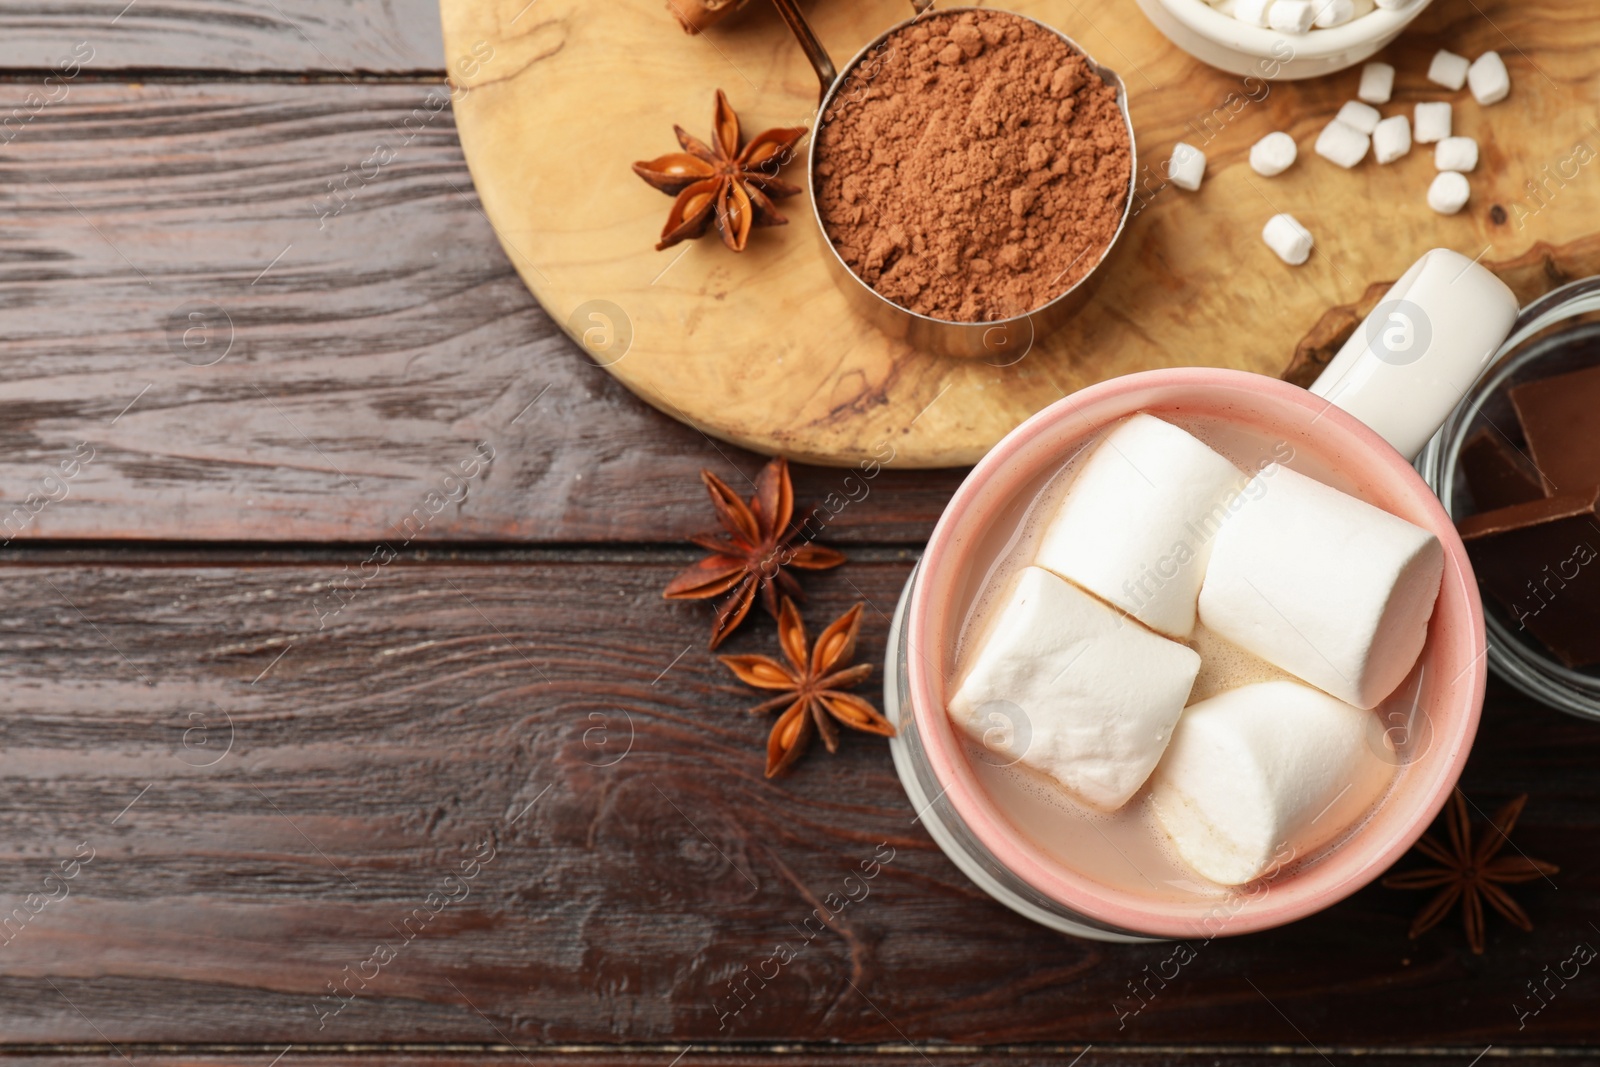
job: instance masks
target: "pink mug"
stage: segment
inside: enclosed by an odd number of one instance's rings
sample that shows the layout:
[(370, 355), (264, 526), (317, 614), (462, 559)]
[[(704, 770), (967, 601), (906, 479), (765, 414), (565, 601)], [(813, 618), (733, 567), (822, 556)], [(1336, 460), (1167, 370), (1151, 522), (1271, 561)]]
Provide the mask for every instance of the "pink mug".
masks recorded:
[[(1486, 682), (1485, 622), (1475, 580), (1453, 523), (1411, 463), (1508, 335), (1519, 309), (1515, 297), (1493, 274), (1454, 252), (1435, 249), (1412, 266), (1309, 390), (1265, 376), (1223, 369), (1181, 368), (1130, 374), (1081, 390), (1035, 415), (1009, 434), (980, 461), (950, 501), (902, 595), (891, 632), (885, 678), (885, 708), (900, 730), (892, 745), (896, 768), (921, 821), (950, 858), (985, 891), (1014, 910), (1058, 931), (1103, 941), (1206, 937), (1263, 930), (1310, 915), (1354, 893), (1386, 870), (1414, 844), (1440, 811), (1461, 773), (1478, 724)], [(1186, 420), (1209, 420), (1294, 452), (1286, 464), (1433, 532), (1444, 548), (1444, 575), (1396, 753), (1401, 768), (1394, 786), (1367, 821), (1330, 854), (1267, 880), (1220, 893), (1149, 893), (1077, 870), (1011, 819), (982, 784), (944, 707), (954, 678), (957, 632), (983, 576), (974, 567), (985, 531), (1030, 498), (1041, 479), (1108, 427), (1137, 412)]]

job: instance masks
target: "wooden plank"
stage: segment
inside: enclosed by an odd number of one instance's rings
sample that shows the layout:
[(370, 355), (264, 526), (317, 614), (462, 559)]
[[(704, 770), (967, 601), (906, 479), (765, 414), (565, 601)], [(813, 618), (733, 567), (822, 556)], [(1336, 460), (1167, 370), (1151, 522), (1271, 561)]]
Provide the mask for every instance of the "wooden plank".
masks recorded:
[(0, 6), (0, 69), (37, 71), (57, 69), (62, 60), (77, 55), (83, 69), (96, 75), (119, 70), (213, 71), (224, 74), (285, 71), (331, 74), (441, 72), (444, 66), (439, 16), (433, 0), (347, 0), (334, 4), (303, 0), (189, 0), (179, 5), (150, 0), (40, 0)]
[[(698, 468), (711, 465), (738, 484), (760, 461), (649, 410), (593, 365), (542, 313), (505, 260), (474, 195), (441, 86), (80, 85), (24, 126), (0, 158), (0, 367), (0, 537), (363, 541), (419, 539), (671, 541), (709, 524)], [(960, 475), (855, 477), (844, 471), (818, 471), (800, 481), (802, 500), (834, 499), (830, 538), (922, 541)], [(447, 482), (486, 443), (493, 455), (475, 478)], [(25, 97), (27, 86), (0, 83), (0, 114)], [(84, 458), (64, 482), (59, 466)]]
[[(348, 602), (319, 629), (319, 605), (361, 554), (273, 563), (214, 557), (204, 566), (150, 554), (120, 565), (36, 552), (0, 572), (0, 897), (13, 910), (31, 894), (56, 895), (0, 944), (0, 1032), (10, 1042), (491, 1042), (661, 1045), (661, 1064), (688, 1042), (1228, 1045), (1555, 1047), (1590, 1043), (1600, 986), (1585, 970), (1519, 1029), (1514, 1006), (1580, 942), (1596, 943), (1600, 863), (1590, 847), (1600, 806), (1600, 731), (1522, 701), (1498, 684), (1464, 787), (1481, 805), (1532, 792), (1516, 844), (1563, 867), (1554, 884), (1516, 887), (1538, 929), (1528, 936), (1491, 917), (1488, 954), (1473, 958), (1451, 925), (1408, 943), (1417, 896), (1373, 887), (1322, 915), (1280, 931), (1197, 946), (1196, 959), (1138, 1005), (1128, 988), (1171, 957), (1173, 945), (1107, 946), (1051, 935), (987, 900), (915, 825), (882, 741), (851, 735), (835, 758), (817, 751), (779, 784), (761, 779), (762, 721), (740, 714), (753, 699), (703, 650), (704, 606), (661, 604), (658, 589), (692, 555), (524, 553), (513, 562), (400, 560), (345, 588)], [(887, 611), (908, 569), (889, 554), (816, 577), (811, 618), (820, 623), (863, 594), (871, 602), (861, 658), (881, 658)], [(883, 857), (868, 894), (807, 940), (803, 921), (862, 864)], [(732, 640), (729, 651), (772, 650), (772, 624), (760, 620)], [(45, 880), (86, 848), (94, 852), (70, 882)], [(466, 879), (459, 866), (487, 841), (494, 852)], [(780, 943), (792, 948), (786, 967), (763, 966)]]
[[(1481, 1046), (1378, 1050), (1272, 1046), (1258, 1048), (1206, 1046), (1114, 1047), (1108, 1045), (979, 1047), (905, 1044), (841, 1049), (821, 1045), (745, 1046), (723, 1047), (677, 1043), (604, 1049), (497, 1044), (479, 1048), (412, 1046), (365, 1046), (327, 1050), (277, 1046), (172, 1049), (129, 1045), (9, 1053), (5, 1062), (23, 1067), (102, 1067), (121, 1050), (142, 1067), (274, 1067), (368, 1067), (379, 1054), (383, 1063), (404, 1067), (499, 1067), (508, 1064), (558, 1064), (577, 1067), (870, 1067), (913, 1062), (932, 1065), (1013, 1062), (1038, 1067), (1109, 1067), (1120, 1064), (1166, 1067), (1203, 1062), (1210, 1067), (1282, 1067), (1285, 1063), (1369, 1067), (1460, 1067), (1485, 1050)], [(1585, 1048), (1549, 1048), (1534, 1050), (1494, 1051), (1482, 1061), (1500, 1067), (1529, 1067), (1592, 1062), (1592, 1052)]]

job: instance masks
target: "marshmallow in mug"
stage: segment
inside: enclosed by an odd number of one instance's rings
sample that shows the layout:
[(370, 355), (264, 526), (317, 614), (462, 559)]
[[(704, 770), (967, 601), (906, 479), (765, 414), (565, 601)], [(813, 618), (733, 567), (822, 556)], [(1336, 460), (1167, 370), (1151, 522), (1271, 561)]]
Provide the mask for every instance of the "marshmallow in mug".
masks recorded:
[(1354, 0), (1316, 0), (1316, 11), (1314, 22), (1315, 28), (1335, 28), (1351, 21), (1358, 16)]
[(1303, 34), (1311, 29), (1318, 13), (1310, 0), (1274, 0), (1268, 12), (1268, 24), (1271, 29), (1284, 33)]
[(1405, 679), (1421, 653), (1443, 575), (1443, 549), (1435, 535), (1401, 518), (1290, 469), (1275, 465), (1264, 468), (1244, 491), (1244, 505), (1227, 516), (1214, 540), (1198, 603), (1199, 618), (1205, 626), (1257, 656), (1344, 701), (1366, 710), (1375, 707)]
[(1195, 627), (1196, 603), (1213, 537), (1247, 479), (1229, 460), (1180, 428), (1148, 414), (1135, 414), (1107, 434), (1077, 473), (1064, 500), (1043, 534), (1034, 562), (1094, 593), (1164, 635), (1185, 638)]
[(1088, 804), (1107, 811), (1121, 807), (1142, 787), (1164, 752), (1199, 671), (1200, 657), (1191, 648), (1153, 633), (1068, 582), (1038, 567), (1024, 567), (997, 608), (961, 683), (947, 705), (951, 720), (973, 739), (1001, 757), (1045, 773)]
[(1392, 765), (1379, 754), (1387, 743), (1376, 715), (1295, 682), (1272, 681), (1237, 688), (1192, 705), (1185, 711), (1152, 781), (1151, 807), (1181, 858), (1201, 876), (1223, 885), (1241, 885), (1260, 878), (1330, 842), (1360, 818), (1380, 798), (1392, 777)]

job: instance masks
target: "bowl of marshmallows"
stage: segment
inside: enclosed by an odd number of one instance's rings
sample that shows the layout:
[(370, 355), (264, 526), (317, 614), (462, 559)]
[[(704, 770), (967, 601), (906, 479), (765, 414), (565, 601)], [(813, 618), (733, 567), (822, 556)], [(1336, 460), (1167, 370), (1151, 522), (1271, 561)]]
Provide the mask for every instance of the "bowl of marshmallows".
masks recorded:
[(1231, 73), (1270, 80), (1311, 78), (1343, 70), (1368, 58), (1388, 44), (1430, 4), (1431, 0), (1138, 0), (1150, 21), (1179, 47), (1204, 62)]

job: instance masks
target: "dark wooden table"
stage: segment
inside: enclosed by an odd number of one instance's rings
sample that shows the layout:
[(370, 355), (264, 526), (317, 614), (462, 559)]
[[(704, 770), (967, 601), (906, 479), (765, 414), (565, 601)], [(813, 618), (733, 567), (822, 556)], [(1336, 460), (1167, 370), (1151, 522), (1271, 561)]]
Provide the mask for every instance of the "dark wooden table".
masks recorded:
[[(0, 771), (4, 776), (0, 935), (0, 1058), (9, 1063), (738, 1063), (1166, 1063), (1196, 1055), (1211, 1063), (1595, 1060), (1600, 975), (1587, 970), (1530, 998), (1580, 943), (1600, 944), (1600, 731), (1495, 686), (1463, 788), (1482, 808), (1531, 792), (1517, 843), (1563, 871), (1518, 891), (1538, 927), (1527, 936), (1492, 918), (1487, 953), (1471, 956), (1454, 921), (1412, 943), (1405, 936), (1418, 896), (1372, 886), (1321, 916), (1269, 934), (1210, 942), (1154, 995), (1133, 996), (1173, 950), (1076, 942), (1031, 926), (981, 895), (915, 825), (882, 743), (856, 735), (775, 785), (760, 776), (765, 722), (739, 714), (751, 699), (705, 651), (706, 610), (661, 601), (661, 586), (697, 553), (680, 540), (707, 523), (700, 466), (742, 484), (761, 462), (655, 413), (614, 384), (553, 327), (509, 269), (478, 206), (450, 119), (431, 0), (34, 0), (0, 7), (0, 526)], [(886, 473), (828, 529), (852, 562), (811, 582), (816, 620), (866, 600), (865, 659), (881, 658), (888, 610), (958, 473)], [(853, 868), (892, 849), (871, 889), (771, 978), (752, 977)], [(798, 470), (802, 501), (841, 489), (842, 471)], [(758, 619), (728, 649), (769, 651), (774, 628)]]

